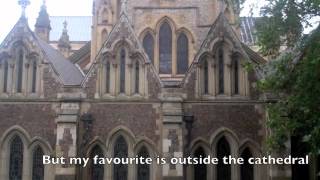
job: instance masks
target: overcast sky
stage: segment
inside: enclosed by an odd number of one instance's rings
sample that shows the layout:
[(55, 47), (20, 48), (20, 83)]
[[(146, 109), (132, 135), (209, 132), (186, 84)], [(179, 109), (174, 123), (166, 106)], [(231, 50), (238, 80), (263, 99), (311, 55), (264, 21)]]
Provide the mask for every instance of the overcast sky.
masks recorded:
[[(48, 11), (50, 16), (87, 16), (91, 15), (92, 7), (92, 0), (46, 0)], [(21, 9), (17, 2), (19, 0), (0, 0), (0, 43), (10, 31), (19, 18), (21, 14)], [(43, 0), (31, 0), (31, 5), (27, 9), (26, 13), (28, 18), (30, 27), (33, 29), (35, 22), (37, 16), (41, 6)], [(258, 11), (259, 7), (263, 4), (263, 0), (247, 0), (243, 11), (241, 16), (249, 15), (249, 10), (253, 3), (255, 4), (254, 9), (256, 10), (254, 15), (258, 15)]]

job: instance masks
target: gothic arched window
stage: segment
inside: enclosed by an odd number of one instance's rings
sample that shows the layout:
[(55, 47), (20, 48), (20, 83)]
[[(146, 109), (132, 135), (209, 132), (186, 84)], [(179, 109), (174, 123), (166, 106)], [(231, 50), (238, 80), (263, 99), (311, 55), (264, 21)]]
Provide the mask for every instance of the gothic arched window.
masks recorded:
[(5, 59), (4, 64), (4, 73), (3, 78), (4, 76), (3, 83), (3, 92), (7, 93), (5, 92), (7, 92), (8, 80), (8, 75), (9, 65), (7, 61)]
[[(218, 141), (216, 149), (217, 149), (217, 157), (219, 160), (219, 162), (222, 162), (224, 157), (227, 157), (231, 155), (230, 145), (229, 144), (227, 140), (223, 137)], [(229, 164), (219, 163), (217, 166), (217, 180), (231, 180), (231, 167)]]
[[(119, 136), (115, 142), (114, 147), (114, 157), (121, 158), (127, 158), (128, 156), (128, 146), (124, 137), (120, 136), (120, 138)], [(113, 172), (114, 172), (113, 176), (113, 180), (127, 180), (128, 178), (128, 165), (122, 164), (114, 164)]]
[(177, 45), (177, 73), (180, 74), (184, 74), (187, 70), (189, 65), (188, 64), (189, 56), (189, 52), (188, 37), (183, 33), (182, 33), (178, 36)]
[(206, 60), (204, 62), (203, 69), (204, 83), (203, 81), (204, 85), (204, 94), (209, 94), (209, 70), (208, 61)]
[(10, 147), (10, 155), (9, 174), (9, 180), (22, 180), (23, 162), (23, 143), (21, 139), (17, 136), (12, 140)]
[[(195, 164), (194, 167), (194, 180), (207, 180), (207, 166), (204, 164)], [(199, 158), (205, 158), (206, 156), (204, 149), (201, 147), (199, 147), (194, 153), (194, 157)]]
[(223, 48), (219, 48), (218, 53), (218, 79), (219, 77), (218, 82), (219, 82), (218, 86), (219, 90), (219, 94), (224, 94), (224, 53)]
[(126, 66), (126, 50), (122, 48), (120, 52), (120, 93), (125, 93), (125, 78), (126, 74), (125, 76)]
[(166, 22), (164, 23), (163, 23), (160, 29), (159, 36), (159, 70), (160, 74), (171, 74), (172, 72), (172, 31), (170, 25)]
[(32, 87), (31, 92), (34, 93), (36, 92), (37, 76), (37, 64), (35, 60), (32, 65), (32, 84), (31, 89)]
[[(150, 178), (150, 165), (146, 164), (138, 164), (137, 173), (137, 180), (149, 180)], [(146, 147), (142, 147), (139, 152), (138, 155), (138, 157), (149, 158), (149, 154), (147, 149)]]
[(22, 50), (19, 50), (17, 65), (17, 74), (16, 89), (18, 93), (21, 93), (22, 91), (22, 86), (23, 70), (23, 61), (24, 55)]
[(140, 74), (140, 66), (138, 60), (135, 65), (135, 91), (133, 91), (137, 94), (139, 94), (139, 88)]
[(33, 157), (32, 174), (32, 180), (44, 180), (44, 166), (42, 160), (44, 154), (42, 149), (40, 148), (42, 147), (37, 147), (33, 153)]
[(105, 65), (105, 71), (106, 75), (105, 73), (106, 77), (106, 83), (105, 81), (106, 84), (105, 89), (106, 87), (105, 91), (106, 93), (110, 93), (110, 82), (111, 84), (110, 79), (111, 81), (110, 74), (111, 76), (110, 67), (110, 62), (108, 61)]
[[(104, 165), (100, 164), (95, 164), (93, 163), (95, 162), (91, 161), (90, 171), (90, 175), (91, 179), (89, 180), (103, 180), (104, 178)], [(104, 158), (104, 156), (103, 152), (99, 146), (95, 146), (92, 150), (90, 156), (92, 160), (95, 156), (98, 156), (98, 158)]]
[(252, 154), (249, 148), (247, 148), (242, 152), (241, 156), (244, 160), (244, 164), (241, 165), (241, 180), (254, 180), (254, 166), (248, 162), (249, 158), (252, 158)]
[(147, 33), (144, 38), (143, 41), (143, 45), (144, 49), (148, 56), (152, 64), (154, 64), (154, 40), (153, 36), (149, 33)]
[(232, 66), (233, 70), (232, 68), (233, 78), (232, 78), (233, 80), (233, 93), (237, 95), (238, 93), (239, 95), (239, 60), (238, 56), (237, 56), (233, 58)]

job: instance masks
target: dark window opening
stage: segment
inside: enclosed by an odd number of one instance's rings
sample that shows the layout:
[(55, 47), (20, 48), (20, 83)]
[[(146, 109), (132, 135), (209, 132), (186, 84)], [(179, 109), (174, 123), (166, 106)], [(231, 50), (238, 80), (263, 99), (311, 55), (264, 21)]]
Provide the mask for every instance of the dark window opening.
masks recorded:
[(35, 93), (36, 91), (37, 77), (37, 63), (35, 62), (33, 63), (32, 76), (32, 93)]
[[(128, 146), (125, 140), (122, 136), (119, 136), (115, 143), (114, 150), (114, 157), (123, 158), (127, 158), (128, 156)], [(114, 175), (113, 173), (114, 179), (115, 180), (127, 180), (128, 178), (128, 165), (122, 164), (115, 164), (113, 169)]]
[(159, 72), (162, 74), (171, 74), (172, 72), (172, 31), (170, 25), (167, 23), (163, 23), (160, 29), (159, 38), (159, 56), (160, 54), (159, 63)]
[(10, 147), (10, 156), (9, 175), (9, 180), (22, 180), (23, 161), (23, 143), (21, 139), (20, 139), (17, 135), (13, 140)]
[[(228, 142), (224, 137), (220, 139), (217, 144), (217, 157), (219, 160), (219, 162), (222, 162), (224, 157), (227, 157), (231, 155), (230, 147)], [(231, 165), (229, 164), (219, 163), (217, 166), (217, 180), (231, 180)]]
[[(137, 180), (149, 180), (150, 178), (150, 165), (146, 164), (138, 164), (137, 175)], [(144, 147), (142, 148), (141, 149), (138, 154), (138, 157), (142, 157), (147, 158), (149, 157), (149, 154), (146, 148)]]
[[(297, 158), (304, 157), (308, 154), (309, 150), (309, 148), (306, 144), (302, 142), (302, 138), (296, 137), (291, 137), (291, 154), (293, 158)], [(292, 168), (292, 180), (301, 180), (301, 179), (305, 180), (309, 180), (311, 179), (310, 174), (310, 165), (301, 165), (295, 164), (291, 166)]]
[(189, 51), (188, 53), (189, 47), (188, 40), (187, 36), (183, 33), (181, 33), (178, 38), (177, 43), (177, 70), (178, 74), (185, 74), (188, 69)]
[(24, 55), (22, 50), (20, 50), (19, 53), (19, 57), (17, 67), (17, 92), (20, 93), (22, 92), (22, 86), (23, 70), (23, 57)]
[[(90, 170), (91, 180), (103, 180), (104, 178), (104, 165), (100, 164), (94, 164), (93, 160), (92, 162), (91, 160), (91, 165)], [(98, 158), (104, 158), (104, 156), (103, 152), (99, 146), (95, 146), (92, 150), (90, 156), (92, 160), (95, 156), (98, 156)]]
[(154, 63), (154, 40), (153, 36), (149, 33), (147, 33), (143, 40), (143, 46), (145, 51), (149, 58), (149, 59), (153, 65)]
[(242, 165), (241, 166), (241, 180), (254, 180), (254, 166), (251, 164), (249, 164), (248, 159), (253, 157), (249, 148), (247, 148), (242, 152), (241, 156), (244, 160), (244, 164)]
[(125, 93), (125, 72), (126, 66), (125, 68), (126, 64), (126, 53), (125, 49), (121, 49), (120, 54), (120, 93)]
[(7, 61), (4, 61), (4, 77), (3, 92), (7, 93), (5, 92), (7, 92), (8, 80), (8, 74), (9, 66)]
[(33, 161), (32, 176), (32, 180), (44, 180), (44, 166), (42, 161), (44, 153), (43, 152), (41, 148), (42, 147), (37, 147), (33, 154)]
[[(207, 180), (207, 166), (204, 164), (195, 164), (194, 167), (194, 180)], [(194, 154), (194, 157), (199, 158), (205, 158), (206, 156), (206, 155), (203, 148), (202, 149), (201, 147), (197, 149)]]
[(110, 79), (111, 81), (110, 74), (111, 76), (110, 69), (110, 62), (107, 62), (105, 66), (106, 80), (106, 87), (105, 85), (106, 91), (105, 89), (106, 93), (110, 93), (110, 82), (111, 84)]
[(139, 92), (139, 87), (140, 75), (140, 71), (139, 62), (136, 62), (135, 67), (135, 93), (138, 94)]
[(235, 57), (233, 61), (233, 72), (234, 88), (234, 94), (237, 94), (235, 95), (239, 94), (239, 61), (238, 57)]
[(220, 48), (218, 51), (218, 62), (219, 60), (218, 65), (219, 63), (218, 67), (218, 71), (219, 83), (218, 88), (219, 86), (219, 94), (224, 94), (224, 55), (223, 48)]
[(209, 75), (208, 66), (208, 62), (206, 59), (204, 62), (204, 94), (209, 94)]

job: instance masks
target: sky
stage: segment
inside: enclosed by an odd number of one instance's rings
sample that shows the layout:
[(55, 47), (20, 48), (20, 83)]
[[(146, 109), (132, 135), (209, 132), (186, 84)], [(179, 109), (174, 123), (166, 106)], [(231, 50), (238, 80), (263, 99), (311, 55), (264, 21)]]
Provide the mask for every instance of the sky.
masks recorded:
[[(47, 8), (48, 12), (50, 16), (90, 16), (92, 11), (92, 0), (46, 0)], [(18, 4), (18, 0), (0, 0), (0, 42), (4, 41), (3, 40), (10, 31), (21, 15), (21, 8)], [(43, 2), (43, 0), (30, 0), (31, 2), (27, 9), (26, 13), (30, 27), (33, 29), (38, 13)], [(259, 15), (259, 8), (264, 4), (264, 0), (247, 0), (242, 11), (241, 16), (249, 16), (251, 7), (255, 10), (253, 15), (255, 16)]]

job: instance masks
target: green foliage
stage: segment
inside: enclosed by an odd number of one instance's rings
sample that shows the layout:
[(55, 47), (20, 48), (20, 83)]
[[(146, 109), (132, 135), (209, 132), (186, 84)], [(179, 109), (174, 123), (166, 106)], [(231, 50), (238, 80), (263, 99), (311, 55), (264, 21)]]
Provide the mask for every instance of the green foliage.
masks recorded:
[(269, 73), (264, 79), (259, 82), (259, 87), (266, 92), (271, 92), (278, 97), (279, 101), (275, 103), (270, 103), (267, 108), (269, 117), (268, 124), (272, 132), (268, 142), (271, 148), (281, 148), (290, 136), (302, 137), (304, 142), (310, 147), (310, 151), (317, 153), (320, 149), (320, 26), (305, 39), (300, 41), (293, 50), (282, 55), (268, 65)]
[(261, 54), (272, 57), (277, 57), (279, 54), (280, 47), (283, 46), (290, 48), (293, 48), (301, 37), (305, 25), (311, 25), (307, 22), (312, 18), (320, 16), (320, 1), (318, 0), (267, 0), (267, 5), (262, 8), (261, 12), (263, 16), (257, 24), (258, 45), (261, 47)]

